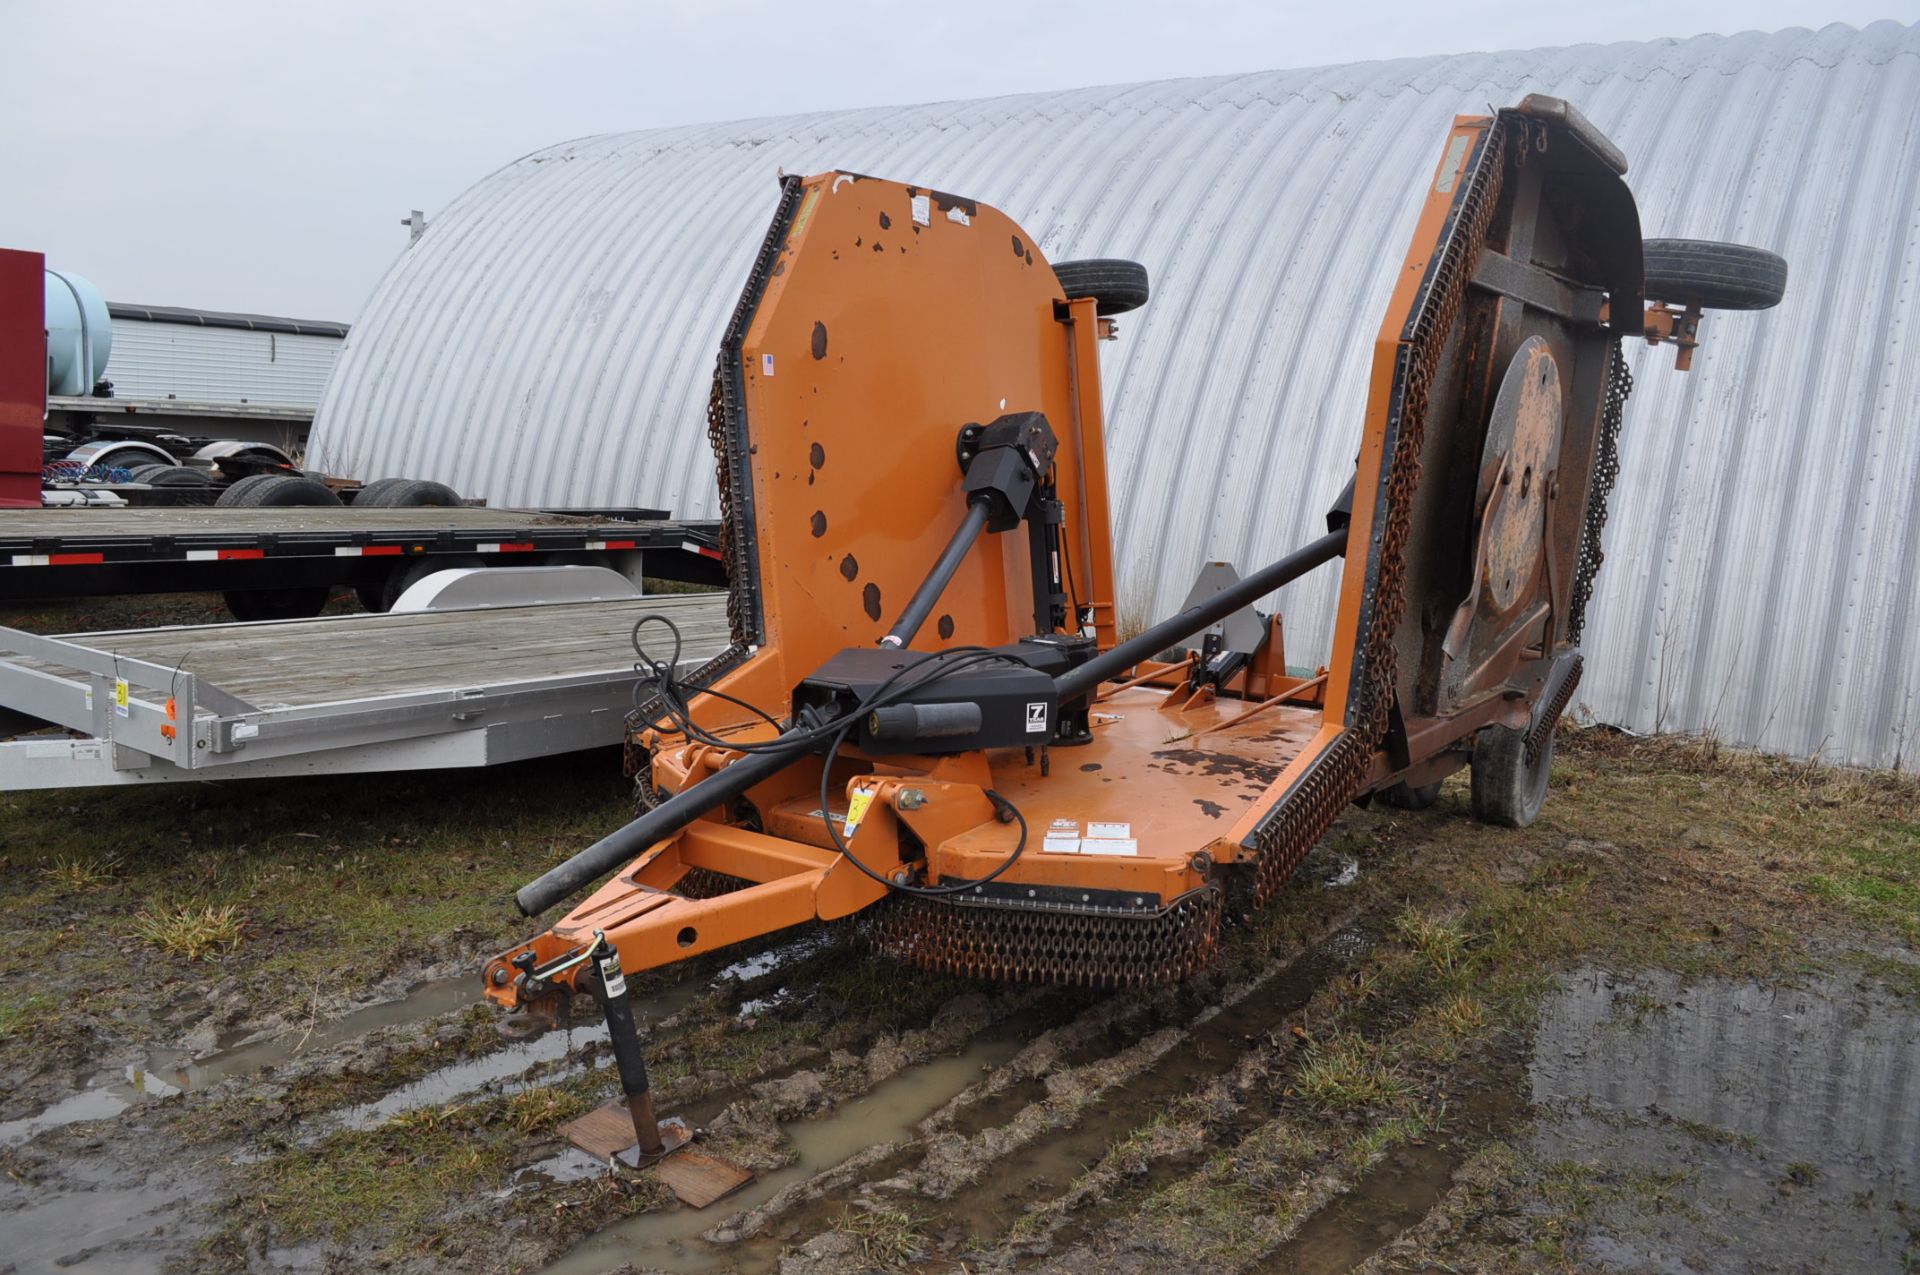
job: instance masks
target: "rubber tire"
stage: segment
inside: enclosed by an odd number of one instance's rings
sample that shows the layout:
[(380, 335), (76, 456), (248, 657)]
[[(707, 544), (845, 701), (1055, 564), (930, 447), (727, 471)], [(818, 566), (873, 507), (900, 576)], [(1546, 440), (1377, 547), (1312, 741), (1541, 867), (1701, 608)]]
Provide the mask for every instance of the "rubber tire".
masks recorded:
[(262, 508), (304, 507), (341, 507), (344, 503), (333, 490), (317, 480), (303, 476), (275, 475), (257, 475), (234, 484), (222, 493), (219, 503), (229, 507)]
[(1490, 725), (1479, 732), (1473, 744), (1470, 781), (1471, 810), (1474, 818), (1483, 823), (1513, 828), (1527, 828), (1538, 818), (1548, 791), (1553, 751), (1553, 735), (1549, 732), (1532, 766), (1526, 763), (1526, 732)]
[(1720, 310), (1761, 310), (1775, 307), (1783, 299), (1788, 275), (1788, 262), (1777, 253), (1740, 244), (1680, 239), (1647, 239), (1643, 245), (1645, 290), (1648, 300)]
[(1129, 312), (1144, 306), (1150, 298), (1150, 283), (1147, 269), (1139, 263), (1124, 259), (1089, 259), (1054, 263), (1053, 269), (1068, 300), (1092, 297), (1097, 302), (1096, 313), (1102, 317)]
[(1412, 812), (1424, 811), (1436, 804), (1442, 787), (1441, 780), (1413, 788), (1402, 781), (1379, 791), (1378, 797), (1386, 805), (1395, 809)]
[(210, 476), (203, 471), (189, 467), (155, 465), (142, 468), (134, 477), (157, 490), (148, 494), (143, 503), (150, 506), (211, 506), (215, 500)]
[(313, 586), (301, 588), (234, 590), (224, 592), (222, 596), (228, 611), (237, 621), (246, 622), (312, 618), (320, 613), (331, 599), (331, 586)]
[(250, 507), (246, 498), (245, 493), (279, 476), (274, 474), (253, 474), (241, 478), (227, 485), (221, 492), (214, 504), (218, 507)]
[(349, 498), (348, 503), (355, 506), (367, 505), (381, 490), (409, 481), (401, 478), (383, 478), (367, 482)]
[(129, 471), (133, 480), (139, 482), (147, 481), (144, 475), (151, 473), (169, 470), (178, 467), (155, 462), (140, 466)]
[(381, 479), (367, 485), (354, 499), (353, 506), (364, 508), (455, 507), (461, 505), (461, 498), (452, 488), (444, 484), (428, 480), (404, 479)]
[[(343, 503), (333, 490), (312, 478), (275, 474), (250, 476), (233, 484), (221, 493), (216, 505), (233, 508), (339, 507)], [(285, 588), (226, 591), (223, 596), (229, 611), (237, 620), (250, 621), (308, 618), (317, 615), (326, 605), (333, 591), (328, 585)]]

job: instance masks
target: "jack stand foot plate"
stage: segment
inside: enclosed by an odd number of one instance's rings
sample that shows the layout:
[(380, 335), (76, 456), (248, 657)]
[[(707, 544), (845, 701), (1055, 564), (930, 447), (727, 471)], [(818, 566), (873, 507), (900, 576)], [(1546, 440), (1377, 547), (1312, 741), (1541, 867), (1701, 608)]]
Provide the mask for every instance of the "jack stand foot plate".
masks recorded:
[(575, 1147), (603, 1162), (615, 1158), (628, 1167), (649, 1168), (687, 1205), (701, 1209), (755, 1180), (753, 1173), (689, 1145), (693, 1136), (683, 1120), (670, 1116), (659, 1121), (659, 1130), (667, 1151), (660, 1156), (641, 1160), (634, 1136), (632, 1118), (624, 1101), (616, 1099), (561, 1127), (561, 1132)]

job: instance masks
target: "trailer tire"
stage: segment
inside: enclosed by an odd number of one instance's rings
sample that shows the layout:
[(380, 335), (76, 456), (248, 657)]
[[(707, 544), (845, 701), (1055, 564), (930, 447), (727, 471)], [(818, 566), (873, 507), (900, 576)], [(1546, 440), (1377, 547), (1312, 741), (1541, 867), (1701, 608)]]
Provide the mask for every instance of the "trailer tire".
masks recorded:
[(225, 591), (222, 596), (228, 611), (237, 621), (246, 622), (311, 618), (319, 614), (330, 599), (332, 590), (328, 585), (294, 588), (239, 590)]
[(1435, 781), (1429, 784), (1411, 787), (1404, 782), (1399, 782), (1379, 791), (1378, 797), (1386, 805), (1395, 809), (1412, 812), (1423, 811), (1432, 807), (1437, 802), (1442, 785), (1441, 781)]
[(458, 493), (445, 484), (428, 480), (390, 478), (377, 480), (366, 485), (354, 499), (354, 507), (371, 508), (442, 507), (458, 507), (462, 502)]
[(262, 508), (267, 507), (340, 507), (343, 503), (337, 493), (317, 480), (302, 476), (276, 474), (254, 476), (235, 483), (222, 493), (219, 503), (228, 507)]
[[(319, 481), (302, 476), (274, 474), (249, 476), (229, 486), (215, 503), (220, 506), (237, 508), (339, 507), (342, 503), (338, 495)], [(326, 606), (332, 591), (328, 585), (286, 588), (225, 591), (223, 596), (229, 611), (237, 620), (250, 621), (309, 618), (317, 614)]]
[(1789, 265), (1778, 253), (1741, 244), (1681, 239), (1647, 239), (1643, 245), (1645, 292), (1649, 300), (1681, 305), (1697, 305), (1703, 309), (1760, 310), (1775, 307), (1783, 300)]
[(1053, 270), (1068, 300), (1091, 298), (1097, 301), (1096, 313), (1101, 316), (1117, 315), (1140, 308), (1149, 301), (1150, 291), (1148, 272), (1143, 264), (1125, 259), (1088, 259), (1054, 263)]
[(1548, 791), (1553, 751), (1553, 733), (1546, 735), (1531, 765), (1527, 761), (1527, 732), (1499, 726), (1487, 726), (1476, 736), (1472, 750), (1470, 796), (1473, 817), (1480, 822), (1515, 828), (1527, 828), (1538, 818)]
[(203, 471), (187, 466), (143, 466), (135, 475), (135, 479), (155, 489), (145, 497), (145, 504), (156, 506), (211, 506), (215, 499), (211, 477)]
[(245, 494), (252, 489), (279, 476), (271, 474), (254, 474), (240, 478), (227, 485), (221, 492), (215, 503), (217, 507), (249, 507)]

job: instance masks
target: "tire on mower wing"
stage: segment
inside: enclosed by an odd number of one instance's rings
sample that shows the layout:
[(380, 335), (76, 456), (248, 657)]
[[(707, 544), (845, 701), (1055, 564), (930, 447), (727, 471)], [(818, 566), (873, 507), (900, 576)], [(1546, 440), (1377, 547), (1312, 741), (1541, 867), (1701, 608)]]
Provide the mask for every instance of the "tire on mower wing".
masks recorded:
[(1697, 305), (1703, 309), (1758, 310), (1772, 308), (1783, 299), (1789, 268), (1784, 258), (1770, 251), (1739, 244), (1683, 239), (1647, 239), (1643, 247), (1646, 298), (1675, 305)]
[(1139, 263), (1124, 259), (1088, 259), (1053, 263), (1053, 269), (1068, 300), (1091, 298), (1097, 301), (1096, 313), (1101, 316), (1121, 314), (1140, 308), (1148, 302), (1150, 294), (1148, 271)]
[(1472, 749), (1470, 792), (1472, 815), (1479, 822), (1520, 829), (1532, 825), (1542, 809), (1548, 790), (1554, 741), (1552, 731), (1547, 732), (1532, 766), (1527, 763), (1527, 732), (1499, 726), (1486, 726), (1476, 736)]
[[(316, 480), (299, 475), (254, 475), (228, 486), (215, 504), (232, 508), (338, 507), (343, 503), (334, 491)], [(253, 621), (308, 618), (318, 614), (324, 608), (332, 591), (329, 585), (228, 591), (222, 594), (230, 613), (240, 621)]]

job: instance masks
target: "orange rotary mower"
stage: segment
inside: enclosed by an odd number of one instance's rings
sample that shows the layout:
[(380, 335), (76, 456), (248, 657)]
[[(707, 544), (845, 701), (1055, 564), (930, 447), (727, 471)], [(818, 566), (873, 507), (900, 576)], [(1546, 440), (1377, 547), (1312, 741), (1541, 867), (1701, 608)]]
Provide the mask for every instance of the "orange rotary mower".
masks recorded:
[[(1619, 347), (1630, 337), (1675, 343), (1684, 368), (1706, 307), (1761, 308), (1779, 301), (1787, 267), (1776, 255), (1733, 245), (1643, 240), (1622, 154), (1565, 102), (1533, 95), (1513, 108), (1453, 121), (1377, 339), (1354, 476), (1318, 539), (1241, 579), (1219, 563), (1204, 571), (1184, 611), (1126, 639), (1118, 632), (1097, 345), (1117, 314), (1147, 301), (1146, 271), (1124, 260), (1048, 264), (1021, 226), (975, 200), (846, 172), (783, 180), (780, 204), (722, 344), (708, 419), (722, 495), (732, 646), (693, 676), (677, 681), (670, 622), (642, 621), (634, 636), (654, 679), (633, 731), (643, 762), (640, 817), (518, 891), (528, 916), (619, 870), (560, 921), (487, 964), (487, 996), (539, 1014), (579, 991), (604, 1005), (642, 1153), (662, 1151), (622, 977), (802, 923), (868, 911), (878, 950), (921, 967), (986, 977), (1125, 987), (1176, 981), (1210, 961), (1224, 918), (1268, 902), (1347, 803), (1374, 797), (1408, 808), (1431, 802), (1442, 778), (1469, 765), (1474, 814), (1495, 824), (1526, 825), (1544, 801), (1556, 721), (1573, 692), (1629, 378)], [(1330, 659), (1315, 677), (1288, 671), (1280, 618), (1253, 607), (1279, 587), (1337, 559), (1342, 565)]]

